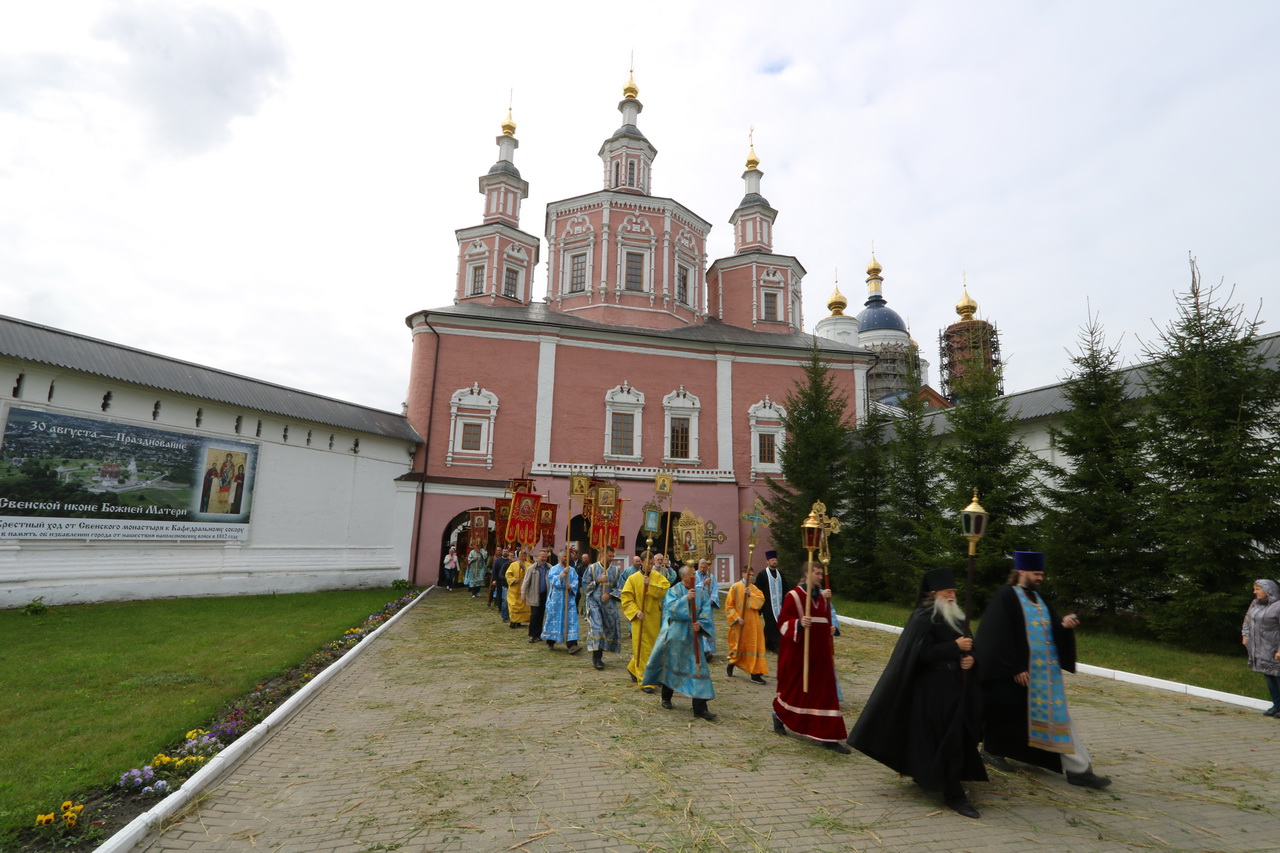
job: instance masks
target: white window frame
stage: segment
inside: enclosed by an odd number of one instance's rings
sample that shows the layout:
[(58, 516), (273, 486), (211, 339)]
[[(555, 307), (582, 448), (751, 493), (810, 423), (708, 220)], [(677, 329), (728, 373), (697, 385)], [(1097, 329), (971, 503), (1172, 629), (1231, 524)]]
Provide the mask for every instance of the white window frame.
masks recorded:
[[(585, 248), (581, 250), (570, 250), (567, 255), (567, 266), (565, 278), (565, 292), (569, 294), (586, 293), (590, 288), (590, 269), (591, 261), (589, 249)], [(574, 288), (574, 260), (579, 257), (583, 257), (582, 274), (582, 286), (579, 290)]]
[[(786, 438), (783, 422), (786, 412), (782, 406), (773, 402), (767, 394), (764, 399), (751, 406), (748, 410), (751, 440), (750, 448), (751, 456), (751, 479), (755, 480), (760, 475), (776, 475), (782, 473), (781, 454)], [(759, 436), (763, 434), (772, 434), (774, 438), (775, 462), (771, 464), (761, 462), (759, 458)]]
[[(782, 295), (781, 291), (770, 288), (770, 289), (761, 289), (760, 320), (773, 322), (782, 320)], [(766, 307), (769, 297), (773, 297), (774, 313), (774, 317), (767, 316)]]
[[(622, 253), (622, 269), (619, 283), (621, 292), (625, 293), (640, 294), (649, 293), (650, 289), (648, 285), (650, 260), (649, 251), (644, 248), (623, 245)], [(640, 256), (640, 289), (633, 289), (628, 286), (628, 263), (630, 254)]]
[[(560, 282), (560, 291), (562, 296), (580, 296), (591, 292), (593, 286), (592, 281), (594, 261), (594, 247), (589, 243), (584, 241), (576, 245), (571, 244), (564, 247), (561, 254)], [(572, 257), (581, 254), (586, 254), (585, 278), (583, 291), (571, 291)]]
[[(643, 393), (631, 387), (628, 382), (624, 382), (605, 393), (604, 458), (609, 461), (617, 461), (638, 463), (643, 461), (642, 444), (642, 417), (645, 397)], [(633, 414), (632, 445), (633, 454), (629, 455), (613, 454), (613, 414), (615, 413)]]
[[(450, 397), (450, 439), (445, 462), (448, 467), (459, 465), (493, 468), (494, 427), (499, 406), (498, 398), (494, 393), (480, 387), (477, 381), (472, 386), (458, 390)], [(464, 424), (480, 425), (480, 448), (476, 450), (463, 449)]]
[[(664, 416), (664, 442), (663, 446), (664, 464), (674, 464), (697, 465), (701, 463), (699, 451), (699, 418), (701, 407), (700, 399), (686, 391), (683, 385), (663, 398)], [(672, 417), (684, 417), (689, 419), (690, 426), (689, 445), (689, 458), (671, 457)]]
[[(504, 264), (502, 290), (501, 295), (505, 298), (521, 301), (522, 297), (524, 269), (509, 262)], [(508, 293), (508, 278), (514, 274), (514, 285), (513, 292)]]
[[(484, 296), (487, 283), (487, 264), (482, 262), (470, 264), (468, 268), (468, 278), (466, 288), (466, 297)], [(475, 285), (475, 281), (477, 270), (480, 274), (480, 289), (476, 290)]]

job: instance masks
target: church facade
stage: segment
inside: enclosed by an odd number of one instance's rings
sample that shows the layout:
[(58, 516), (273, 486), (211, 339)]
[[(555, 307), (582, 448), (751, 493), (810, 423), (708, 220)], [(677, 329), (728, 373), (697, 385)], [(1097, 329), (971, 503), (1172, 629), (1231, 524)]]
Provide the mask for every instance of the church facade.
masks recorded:
[[(581, 506), (570, 502), (568, 476), (577, 472), (615, 480), (621, 486), (623, 551), (640, 552), (641, 506), (653, 496), (653, 478), (659, 471), (674, 471), (675, 489), (666, 511), (687, 510), (715, 524), (727, 539), (718, 547), (717, 572), (727, 581), (746, 551), (747, 526), (739, 519), (766, 490), (766, 477), (781, 478), (783, 401), (799, 379), (815, 344), (848, 402), (851, 423), (866, 411), (865, 384), (873, 354), (856, 346), (804, 333), (800, 294), (805, 271), (798, 258), (775, 252), (773, 226), (778, 213), (761, 193), (759, 161), (752, 150), (746, 162), (744, 197), (729, 219), (734, 235), (734, 255), (709, 261), (705, 244), (712, 224), (674, 199), (654, 194), (651, 175), (656, 149), (638, 128), (641, 101), (631, 79), (619, 104), (623, 124), (601, 145), (602, 188), (548, 204), (545, 216), (545, 300), (532, 300), (543, 243), (520, 227), (520, 208), (529, 188), (515, 164), (515, 125), (509, 114), (497, 139), (498, 160), (478, 182), (484, 201), (482, 222), (456, 231), (459, 246), (454, 304), (408, 315), (413, 344), (407, 417), (423, 439), (411, 475), (418, 492), (412, 581), (435, 582), (441, 556), (466, 520), (466, 510), (493, 506), (513, 477), (532, 476), (544, 498), (560, 507), (558, 545), (579, 537)], [(759, 548), (770, 547), (766, 528)]]

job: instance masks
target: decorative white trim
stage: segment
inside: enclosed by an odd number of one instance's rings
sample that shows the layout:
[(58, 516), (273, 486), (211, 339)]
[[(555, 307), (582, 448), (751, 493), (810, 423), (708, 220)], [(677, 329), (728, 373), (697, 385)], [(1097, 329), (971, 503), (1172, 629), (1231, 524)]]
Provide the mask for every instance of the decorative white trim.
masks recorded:
[[(642, 446), (642, 417), (644, 405), (644, 394), (633, 388), (625, 381), (605, 394), (604, 459), (611, 461), (638, 462), (643, 461)], [(612, 426), (614, 413), (633, 414), (632, 454), (628, 455), (612, 453)]]
[(716, 361), (717, 438), (718, 468), (732, 470), (734, 466), (732, 392), (734, 357), (727, 354), (717, 354)]
[[(753, 405), (747, 410), (750, 424), (751, 446), (751, 464), (750, 475), (753, 482), (759, 475), (772, 474), (781, 474), (780, 454), (785, 440), (785, 430), (781, 421), (785, 414), (785, 410), (781, 405), (774, 403), (767, 394), (764, 399)], [(759, 437), (762, 433), (774, 435), (775, 463), (761, 463), (759, 457)]]
[[(603, 478), (648, 481), (652, 482), (655, 475), (664, 469), (659, 467), (613, 464), (593, 467), (595, 476)], [(734, 472), (730, 469), (681, 468), (677, 472), (677, 482), (682, 483), (729, 483), (736, 482)], [(581, 463), (561, 462), (535, 462), (530, 469), (530, 476), (568, 476), (572, 473), (579, 473), (582, 467)]]
[(547, 336), (539, 336), (539, 346), (537, 380), (537, 400), (535, 410), (534, 445), (534, 460), (545, 460), (550, 456), (555, 380), (555, 366), (558, 342), (558, 338)]
[[(471, 387), (457, 390), (450, 398), (450, 441), (446, 456), (446, 466), (463, 465), (492, 468), (494, 426), (499, 405), (497, 395), (481, 387), (477, 381)], [(478, 424), (481, 428), (480, 449), (470, 450), (463, 448), (464, 424)]]
[[(682, 384), (678, 389), (663, 397), (664, 417), (664, 429), (663, 460), (665, 464), (700, 464), (700, 459), (698, 439), (699, 433), (699, 417), (701, 406), (700, 399), (686, 391)], [(672, 417), (685, 417), (689, 419), (689, 455), (686, 459), (671, 456)]]

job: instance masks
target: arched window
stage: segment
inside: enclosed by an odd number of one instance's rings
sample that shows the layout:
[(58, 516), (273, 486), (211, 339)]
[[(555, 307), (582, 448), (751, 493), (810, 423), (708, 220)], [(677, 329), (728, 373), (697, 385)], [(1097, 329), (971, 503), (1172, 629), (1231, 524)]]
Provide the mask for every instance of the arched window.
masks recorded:
[(477, 381), (471, 387), (457, 390), (450, 398), (450, 441), (446, 456), (446, 466), (465, 465), (492, 468), (494, 428), (499, 402), (496, 394), (480, 387)]
[(785, 411), (783, 407), (771, 401), (767, 394), (763, 400), (751, 406), (748, 411), (751, 437), (751, 479), (755, 480), (759, 474), (782, 474), (781, 459), (781, 452), (785, 437), (783, 422)]
[(699, 398), (687, 392), (683, 385), (663, 398), (664, 416), (664, 463), (699, 464), (700, 460), (698, 446), (700, 402)]
[(630, 187), (634, 187), (636, 182), (636, 165), (634, 161), (629, 161), (627, 167), (627, 185)]
[(625, 382), (607, 392), (605, 396), (606, 414), (605, 421), (604, 458), (609, 460), (640, 462), (643, 457), (641, 446), (644, 395)]

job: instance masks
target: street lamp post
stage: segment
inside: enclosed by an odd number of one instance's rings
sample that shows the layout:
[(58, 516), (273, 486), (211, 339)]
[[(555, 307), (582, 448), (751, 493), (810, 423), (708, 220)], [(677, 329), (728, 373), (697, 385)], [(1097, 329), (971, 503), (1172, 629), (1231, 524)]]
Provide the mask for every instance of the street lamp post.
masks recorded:
[(965, 633), (971, 635), (970, 625), (972, 614), (972, 592), (975, 582), (975, 564), (977, 544), (985, 532), (988, 514), (978, 502), (978, 489), (974, 488), (971, 503), (961, 512), (962, 532), (969, 544), (968, 551), (967, 580), (965, 602)]

